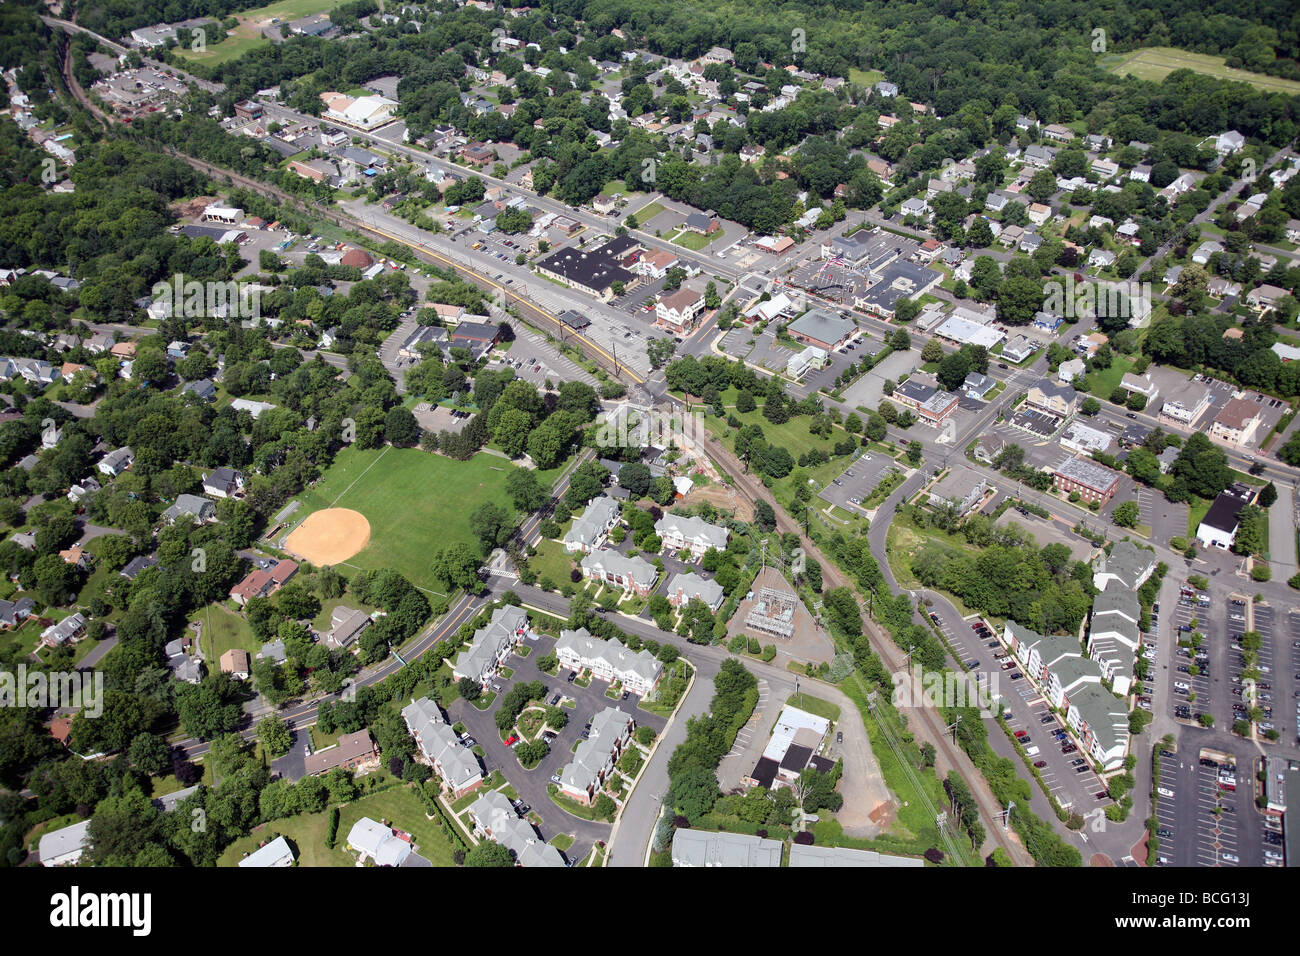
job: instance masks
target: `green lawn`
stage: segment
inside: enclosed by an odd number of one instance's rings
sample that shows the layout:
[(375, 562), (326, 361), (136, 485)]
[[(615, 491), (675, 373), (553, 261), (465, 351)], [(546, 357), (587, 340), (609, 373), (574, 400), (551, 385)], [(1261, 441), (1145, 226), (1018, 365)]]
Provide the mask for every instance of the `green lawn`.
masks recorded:
[(464, 463), (416, 449), (359, 450), (350, 447), (340, 452), (334, 463), (318, 483), (301, 497), (303, 506), (292, 518), (297, 522), (313, 512), (330, 507), (351, 508), (363, 514), (370, 523), (371, 537), (368, 546), (344, 564), (355, 569), (395, 568), (417, 586), (438, 590), (430, 570), (432, 552), (458, 541), (478, 546), (469, 526), (469, 515), (478, 505), (491, 501), (503, 506), (514, 518), (514, 510), (505, 491), (506, 478), (517, 467), (496, 456), (479, 454)]
[(1248, 83), (1260, 90), (1269, 93), (1279, 92), (1294, 95), (1300, 92), (1300, 82), (1234, 68), (1226, 67), (1224, 58), (1206, 54), (1191, 53), (1170, 47), (1152, 47), (1119, 57), (1119, 62), (1107, 67), (1110, 71), (1122, 75), (1133, 75), (1145, 80), (1159, 82), (1175, 70), (1184, 69), (1216, 78)]
[(802, 692), (789, 698), (787, 703), (799, 709), (838, 723), (841, 712), (840, 706)]
[(1212, 500), (1193, 497), (1188, 512), (1187, 536), (1190, 540), (1194, 539), (1199, 526), (1213, 503)]
[(547, 577), (558, 586), (570, 579), (570, 572), (573, 565), (573, 556), (566, 552), (562, 543), (547, 538), (538, 544), (538, 554), (529, 559), (529, 565), (538, 574), (539, 578)]
[(643, 226), (664, 211), (664, 206), (658, 202), (652, 202), (632, 213), (634, 214), (638, 223)]
[(693, 251), (699, 251), (707, 246), (716, 239), (721, 238), (724, 234), (724, 230), (719, 230), (713, 234), (708, 236), (692, 231), (681, 231), (673, 242)]
[(1101, 399), (1108, 399), (1112, 392), (1120, 386), (1122, 377), (1132, 369), (1133, 361), (1121, 354), (1116, 353), (1111, 364), (1107, 369), (1098, 371), (1090, 370), (1087, 375), (1088, 392)]
[(278, 832), (294, 843), (300, 866), (341, 867), (354, 865), (353, 855), (346, 850), (346, 837), (353, 824), (363, 817), (388, 821), (393, 827), (411, 834), (420, 854), (437, 866), (452, 866), (452, 844), (443, 834), (436, 820), (427, 819), (424, 803), (410, 786), (397, 786), (360, 799), (341, 808), (336, 847), (332, 850), (327, 849), (324, 842), (328, 826), (329, 810), (274, 821), (254, 833), (235, 842), (221, 855), (218, 866), (235, 866), (243, 856)]
[(254, 655), (261, 649), (262, 642), (257, 639), (245, 617), (230, 610), (223, 604), (213, 604), (203, 609), (191, 619), (201, 621), (204, 647), (208, 655), (207, 664), (209, 672), (215, 673), (219, 668), (219, 658), (227, 651), (239, 647)]

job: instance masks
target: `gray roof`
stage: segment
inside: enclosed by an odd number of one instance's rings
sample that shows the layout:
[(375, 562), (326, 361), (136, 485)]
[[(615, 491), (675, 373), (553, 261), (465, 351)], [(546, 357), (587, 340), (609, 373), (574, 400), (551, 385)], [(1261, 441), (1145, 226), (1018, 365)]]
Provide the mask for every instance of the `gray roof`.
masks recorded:
[(1115, 543), (1109, 555), (1104, 553), (1097, 558), (1094, 567), (1095, 575), (1106, 574), (1114, 575), (1124, 584), (1131, 589), (1136, 590), (1155, 567), (1156, 559), (1154, 552), (1139, 547), (1131, 541), (1123, 540)]
[(850, 334), (855, 329), (854, 322), (824, 309), (814, 308), (790, 324), (788, 330), (792, 333), (800, 334), (827, 343), (837, 343)]
[(668, 597), (672, 597), (680, 591), (687, 601), (697, 597), (712, 609), (722, 602), (724, 595), (723, 589), (713, 580), (706, 579), (693, 572), (677, 573), (670, 581), (668, 585)]
[(498, 791), (488, 791), (477, 798), (469, 809), (480, 830), (490, 834), (491, 838), (512, 852), (517, 862), (523, 866), (562, 867), (566, 865), (563, 856), (556, 848), (545, 843), (530, 824), (520, 818), (506, 797)]
[(1104, 492), (1119, 478), (1119, 473), (1087, 458), (1071, 457), (1056, 468), (1057, 474), (1094, 490)]
[(1087, 722), (1093, 734), (1105, 750), (1110, 750), (1127, 742), (1129, 735), (1129, 716), (1121, 701), (1098, 684), (1084, 687), (1070, 695), (1070, 704)]
[(598, 550), (585, 555), (581, 562), (583, 569), (598, 573), (607, 572), (627, 578), (637, 583), (640, 587), (647, 588), (652, 585), (658, 573), (655, 567), (639, 556), (628, 557), (616, 551), (606, 550)]
[(555, 646), (556, 654), (566, 650), (588, 667), (597, 664), (603, 665), (599, 669), (625, 680), (628, 675), (632, 675), (651, 685), (657, 680), (662, 670), (662, 663), (647, 650), (632, 651), (616, 639), (603, 640), (592, 636), (584, 627), (577, 630), (563, 629)]
[(281, 867), (291, 865), (294, 859), (294, 854), (292, 848), (282, 834), (274, 840), (250, 854), (238, 863), (238, 867), (245, 868)]
[(924, 867), (924, 859), (882, 854), (876, 851), (793, 843), (790, 850), (788, 865), (792, 867)]
[(675, 866), (704, 867), (777, 867), (781, 866), (782, 841), (736, 833), (712, 832), (689, 829), (677, 829), (674, 834), (672, 849), (672, 859)]
[(490, 669), (502, 647), (516, 641), (518, 631), (526, 626), (527, 614), (521, 607), (506, 606), (498, 609), (494, 612), (488, 625), (476, 631), (470, 643), (459, 655), (454, 666), (455, 673), (478, 679)]
[(599, 785), (601, 772), (612, 764), (614, 750), (630, 719), (630, 715), (616, 707), (607, 707), (592, 718), (588, 739), (581, 740), (571, 761), (560, 772), (562, 784), (567, 788), (574, 791), (592, 790)]
[(581, 515), (575, 519), (569, 530), (564, 534), (564, 544), (578, 544), (590, 549), (616, 518), (619, 512), (618, 503), (608, 496), (602, 494), (591, 501)]
[(1134, 590), (1117, 581), (1109, 581), (1104, 589), (1095, 597), (1092, 609), (1092, 616), (1095, 622), (1099, 616), (1122, 615), (1136, 622), (1140, 615), (1139, 603)]
[(42, 834), (38, 846), (38, 855), (42, 861), (49, 861), (89, 846), (89, 831), (90, 819), (60, 829)]
[(277, 663), (284, 663), (287, 659), (287, 654), (284, 642), (283, 640), (278, 639), (272, 642), (268, 642), (263, 644), (259, 653), (258, 657), (265, 659), (271, 660)]
[(695, 543), (720, 550), (726, 549), (729, 533), (726, 528), (711, 524), (696, 516), (680, 515), (668, 513), (663, 515), (654, 525), (656, 533), (662, 537), (666, 537), (668, 533), (677, 533), (689, 543)]

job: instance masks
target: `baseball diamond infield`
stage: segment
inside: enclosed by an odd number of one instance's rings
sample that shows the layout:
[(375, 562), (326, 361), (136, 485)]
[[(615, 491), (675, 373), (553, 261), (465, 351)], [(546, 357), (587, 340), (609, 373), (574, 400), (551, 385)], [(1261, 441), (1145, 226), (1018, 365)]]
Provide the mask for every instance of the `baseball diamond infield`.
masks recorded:
[(284, 549), (318, 566), (332, 565), (346, 561), (364, 549), (370, 540), (370, 525), (365, 516), (359, 512), (344, 508), (328, 508), (309, 515), (284, 541)]

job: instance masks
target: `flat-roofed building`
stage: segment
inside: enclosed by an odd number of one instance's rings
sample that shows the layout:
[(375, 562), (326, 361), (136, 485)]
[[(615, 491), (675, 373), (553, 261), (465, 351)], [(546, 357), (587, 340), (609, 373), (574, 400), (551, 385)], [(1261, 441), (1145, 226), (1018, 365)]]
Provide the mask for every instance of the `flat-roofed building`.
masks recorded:
[(1068, 494), (1078, 492), (1082, 500), (1090, 502), (1097, 501), (1103, 505), (1111, 499), (1117, 491), (1120, 478), (1120, 474), (1090, 459), (1077, 457), (1070, 457), (1055, 469), (1053, 476), (1053, 484), (1056, 489)]

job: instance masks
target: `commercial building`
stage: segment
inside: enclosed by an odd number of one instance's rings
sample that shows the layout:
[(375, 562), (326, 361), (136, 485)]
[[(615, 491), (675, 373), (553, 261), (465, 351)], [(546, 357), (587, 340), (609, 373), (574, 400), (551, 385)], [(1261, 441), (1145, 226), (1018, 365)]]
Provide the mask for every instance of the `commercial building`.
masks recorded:
[(820, 369), (825, 366), (828, 356), (824, 349), (814, 346), (808, 346), (804, 350), (792, 354), (787, 362), (786, 371), (787, 376), (794, 379), (801, 379), (809, 370)]
[(1253, 441), (1257, 430), (1262, 421), (1261, 406), (1244, 398), (1233, 397), (1227, 402), (1211, 424), (1209, 433), (1211, 437), (1239, 446), (1244, 446)]
[(982, 500), (988, 489), (987, 479), (971, 469), (958, 466), (953, 468), (944, 478), (929, 490), (929, 502), (933, 507), (944, 508), (951, 507), (960, 515), (965, 515)]
[(782, 841), (736, 833), (704, 831), (684, 828), (675, 830), (671, 851), (673, 866), (678, 867), (780, 867), (783, 847)]
[(704, 297), (698, 292), (688, 288), (681, 288), (674, 292), (661, 298), (656, 305), (656, 325), (678, 333), (688, 332), (693, 328), (696, 319), (704, 308)]
[(790, 324), (787, 329), (791, 337), (800, 342), (820, 348), (829, 353), (847, 342), (857, 330), (853, 321), (825, 309), (816, 308), (810, 310)]
[(1111, 500), (1118, 488), (1120, 474), (1089, 459), (1077, 457), (1071, 457), (1057, 467), (1053, 475), (1053, 487), (1067, 494), (1078, 493), (1083, 501), (1097, 501), (1103, 505)]
[(606, 302), (614, 298), (613, 283), (621, 283), (625, 291), (635, 287), (641, 279), (631, 268), (643, 250), (638, 241), (629, 236), (615, 238), (594, 250), (566, 247), (535, 263), (535, 269), (563, 284), (587, 293)]
[(1214, 547), (1224, 550), (1230, 549), (1235, 540), (1235, 536), (1240, 525), (1240, 513), (1250, 499), (1249, 491), (1244, 496), (1225, 490), (1218, 495), (1198, 526), (1196, 534), (1198, 542), (1204, 547)]

